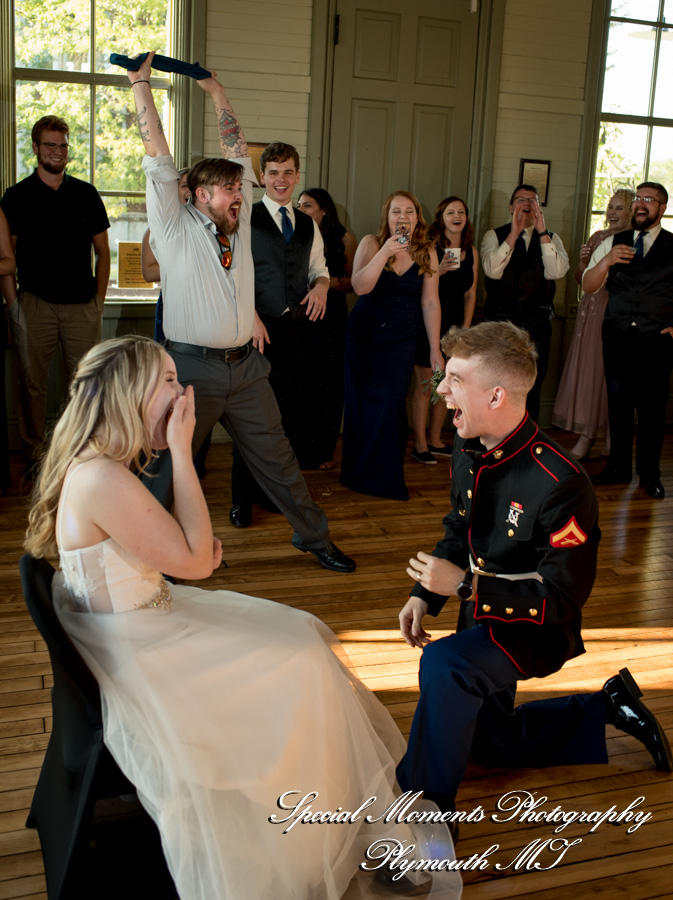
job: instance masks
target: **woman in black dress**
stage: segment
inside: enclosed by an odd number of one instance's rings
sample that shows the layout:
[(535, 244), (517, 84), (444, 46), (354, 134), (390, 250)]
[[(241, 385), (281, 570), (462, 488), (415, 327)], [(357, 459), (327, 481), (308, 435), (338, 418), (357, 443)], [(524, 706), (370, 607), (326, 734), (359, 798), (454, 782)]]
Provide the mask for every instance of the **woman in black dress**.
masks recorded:
[(378, 234), (368, 234), (359, 245), (354, 261), (352, 285), (359, 298), (348, 319), (346, 349), (344, 436), (341, 481), (347, 487), (367, 494), (402, 500), (408, 499), (403, 469), (408, 433), (405, 400), (413, 369), (418, 331), (424, 326), (428, 336), (432, 366), (444, 365), (439, 344), (440, 309), (437, 290), (438, 276), (435, 257), (418, 200), (413, 194), (400, 190), (390, 195), (384, 205)]
[(325, 315), (322, 321), (314, 323), (321, 340), (320, 365), (314, 376), (322, 381), (322, 404), (320, 409), (316, 409), (314, 418), (315, 440), (318, 450), (319, 468), (323, 470), (334, 468), (333, 456), (341, 425), (344, 400), (344, 361), (347, 317), (348, 313), (347, 294), (352, 291), (351, 278), (357, 242), (355, 236), (347, 231), (339, 219), (335, 204), (330, 194), (322, 188), (311, 188), (303, 191), (298, 200), (297, 208), (309, 215), (317, 222), (323, 238), (326, 263), (330, 276), (330, 284)]
[[(474, 232), (465, 202), (459, 197), (451, 196), (440, 202), (428, 234), (435, 242), (435, 250), (439, 264), (439, 294), (441, 309), (441, 336), (454, 325), (470, 327), (475, 309), (478, 266), (478, 251), (473, 245)], [(426, 426), (430, 396), (428, 381), (433, 373), (426, 334), (419, 332), (415, 364), (416, 383), (413, 401), (413, 420), (415, 440), (412, 458), (424, 464), (436, 464), (435, 456), (451, 456), (451, 447), (442, 443), (442, 429), (447, 414), (444, 403), (433, 404), (430, 413), (429, 439), (426, 439)]]

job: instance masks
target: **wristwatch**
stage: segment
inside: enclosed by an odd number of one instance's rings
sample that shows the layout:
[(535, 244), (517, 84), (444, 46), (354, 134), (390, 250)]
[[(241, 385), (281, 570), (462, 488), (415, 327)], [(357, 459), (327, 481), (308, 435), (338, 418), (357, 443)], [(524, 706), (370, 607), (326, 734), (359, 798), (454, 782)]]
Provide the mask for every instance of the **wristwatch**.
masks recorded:
[(546, 235), (547, 236), (551, 239), (551, 235), (549, 231), (550, 230), (545, 229), (544, 231), (540, 232), (538, 232), (538, 234), (540, 238)]
[(473, 572), (469, 569), (467, 569), (463, 579), (456, 589), (456, 595), (460, 601), (467, 601), (473, 598)]

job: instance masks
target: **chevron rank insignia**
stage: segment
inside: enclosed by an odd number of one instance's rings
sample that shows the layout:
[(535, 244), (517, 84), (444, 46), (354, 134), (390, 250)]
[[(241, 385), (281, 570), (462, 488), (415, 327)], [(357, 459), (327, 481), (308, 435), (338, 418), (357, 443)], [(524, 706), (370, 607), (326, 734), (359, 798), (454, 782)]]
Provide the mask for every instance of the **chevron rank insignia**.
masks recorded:
[(550, 536), (550, 545), (556, 548), (563, 548), (579, 546), (587, 541), (587, 536), (580, 527), (573, 516), (564, 527)]

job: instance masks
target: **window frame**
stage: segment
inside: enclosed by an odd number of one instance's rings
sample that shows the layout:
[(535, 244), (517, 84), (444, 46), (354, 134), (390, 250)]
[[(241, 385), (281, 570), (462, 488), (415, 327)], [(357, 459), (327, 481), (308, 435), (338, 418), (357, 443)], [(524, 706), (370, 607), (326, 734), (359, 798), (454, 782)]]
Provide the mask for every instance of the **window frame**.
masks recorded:
[[(642, 126), (647, 129), (645, 142), (643, 162), (643, 181), (649, 180), (653, 130), (657, 127), (673, 128), (673, 117), (667, 118), (653, 115), (659, 72), (659, 60), (663, 31), (672, 27), (663, 18), (667, 0), (660, 0), (656, 19), (639, 18), (612, 14), (612, 0), (603, 0), (605, 4), (601, 59), (597, 100), (589, 195), (588, 224), (604, 217), (605, 211), (594, 209), (598, 155), (601, 129), (604, 123)], [(651, 27), (656, 30), (654, 51), (652, 59), (651, 82), (646, 115), (638, 115), (603, 112), (603, 105), (605, 82), (608, 60), (608, 49), (610, 38), (611, 23), (621, 23), (630, 25)], [(671, 218), (673, 211), (664, 218)]]
[[(0, 195), (17, 180), (16, 147), (16, 82), (45, 82), (74, 84), (87, 86), (90, 92), (89, 121), (90, 140), (88, 181), (96, 187), (104, 202), (106, 197), (145, 198), (145, 191), (105, 190), (97, 187), (95, 181), (95, 131), (96, 121), (95, 92), (100, 87), (130, 88), (126, 72), (119, 68), (119, 74), (34, 68), (15, 65), (15, 1), (0, 4)], [(178, 168), (188, 165), (191, 129), (189, 119), (190, 79), (162, 74), (152, 75), (151, 86), (153, 90), (163, 90), (167, 92), (168, 121), (165, 125), (168, 141)], [(189, 59), (192, 53), (191, 40), (192, 0), (167, 0), (167, 20), (169, 55), (182, 59)], [(91, 0), (90, 58), (94, 67), (96, 36), (93, 0)], [(141, 147), (138, 143), (138, 164), (140, 165)], [(201, 0), (193, 0), (198, 7)]]

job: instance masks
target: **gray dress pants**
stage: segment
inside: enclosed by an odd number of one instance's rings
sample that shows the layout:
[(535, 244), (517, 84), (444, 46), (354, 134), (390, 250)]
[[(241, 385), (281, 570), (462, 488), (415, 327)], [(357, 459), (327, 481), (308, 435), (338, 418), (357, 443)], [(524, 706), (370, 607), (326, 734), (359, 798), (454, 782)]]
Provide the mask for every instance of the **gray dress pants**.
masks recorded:
[[(229, 363), (205, 356), (201, 357), (171, 349), (169, 341), (169, 351), (176, 364), (178, 379), (183, 386), (192, 385), (195, 393), (196, 425), (192, 446), (195, 453), (216, 422), (220, 422), (235, 442), (254, 477), (294, 528), (293, 545), (314, 550), (329, 544), (329, 529), (324, 511), (313, 502), (291, 446), (283, 430), (277, 403), (268, 379), (271, 364), (254, 348), (245, 359)], [(172, 465), (169, 451), (164, 451), (150, 467), (143, 480), (154, 496), (168, 509), (172, 504)]]

